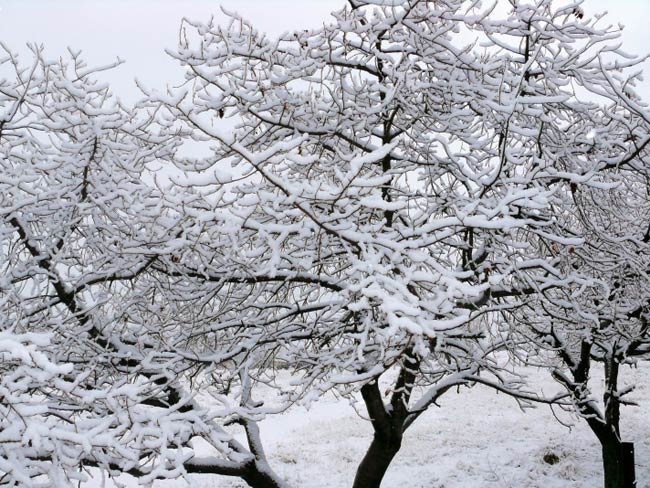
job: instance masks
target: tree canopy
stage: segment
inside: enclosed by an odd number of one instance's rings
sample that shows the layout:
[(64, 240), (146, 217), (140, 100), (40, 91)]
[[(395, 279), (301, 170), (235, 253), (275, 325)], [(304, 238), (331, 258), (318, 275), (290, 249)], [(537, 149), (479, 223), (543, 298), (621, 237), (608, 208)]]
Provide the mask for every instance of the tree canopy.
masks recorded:
[[(239, 476), (252, 486), (286, 486), (266, 461), (256, 421), (300, 403), (310, 404), (329, 392), (363, 400), (375, 435), (356, 473), (354, 487), (378, 487), (409, 426), (447, 390), (480, 384), (506, 393), (524, 405), (555, 403), (584, 417), (603, 446), (606, 488), (627, 486), (619, 417), (624, 395), (617, 382), (619, 368), (649, 356), (647, 281), (649, 224), (647, 148), (650, 136), (647, 105), (633, 92), (639, 61), (613, 45), (620, 31), (584, 15), (578, 4), (508, 2), (508, 12), (464, 0), (374, 2), (353, 0), (321, 28), (269, 38), (232, 12), (226, 25), (184, 20), (178, 48), (169, 53), (184, 66), (184, 81), (161, 92), (142, 87), (143, 99), (134, 107), (123, 106), (75, 51), (67, 61), (50, 62), (34, 47), (34, 64), (23, 68), (7, 48), (3, 64), (13, 69), (13, 79), (0, 83), (0, 231), (3, 278), (0, 287), (1, 424), (0, 485), (71, 486), (89, 467), (134, 475), (144, 482), (202, 472)], [(520, 374), (526, 364), (547, 367), (562, 388), (555, 396), (544, 396)], [(590, 363), (604, 364), (607, 384), (602, 413), (589, 392)], [(209, 443), (214, 454), (206, 458), (193, 452), (197, 438)], [(258, 387), (275, 389), (271, 402), (255, 400)], [(233, 425), (244, 428), (246, 444), (233, 437)], [(379, 379), (393, 385), (382, 393)]]

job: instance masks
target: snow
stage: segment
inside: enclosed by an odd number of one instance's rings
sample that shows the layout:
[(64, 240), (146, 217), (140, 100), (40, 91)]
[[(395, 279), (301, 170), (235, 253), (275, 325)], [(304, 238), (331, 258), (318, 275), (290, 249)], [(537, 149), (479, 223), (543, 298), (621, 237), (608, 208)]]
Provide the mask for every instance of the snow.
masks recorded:
[[(602, 485), (599, 444), (584, 421), (556, 409), (555, 413), (569, 428), (560, 424), (546, 405), (522, 412), (511, 398), (483, 386), (446, 393), (439, 402), (440, 408), (432, 407), (420, 417), (406, 433), (401, 449), (387, 472), (382, 488), (491, 488), (592, 488)], [(339, 488), (351, 486), (356, 468), (373, 436), (370, 423), (359, 416), (346, 401), (329, 397), (313, 405), (309, 411), (301, 407), (295, 407), (285, 414), (267, 418), (259, 425), (271, 467), (293, 487), (308, 488)], [(622, 412), (622, 433), (624, 440), (635, 442), (638, 488), (650, 488), (650, 438), (647, 434), (650, 424), (650, 365), (624, 371), (624, 382), (638, 385), (632, 396), (641, 406), (624, 408)], [(181, 480), (154, 483), (155, 488), (240, 488), (248, 486), (240, 479), (213, 475), (191, 475), (188, 482)], [(557, 391), (558, 387), (543, 370), (528, 369), (529, 380), (547, 393)], [(555, 454), (560, 460), (552, 465), (544, 461), (545, 455)], [(123, 475), (120, 479), (128, 487), (138, 486), (133, 479)], [(102, 486), (99, 479), (82, 485), (87, 488)], [(357, 404), (360, 414), (365, 415), (362, 405)]]

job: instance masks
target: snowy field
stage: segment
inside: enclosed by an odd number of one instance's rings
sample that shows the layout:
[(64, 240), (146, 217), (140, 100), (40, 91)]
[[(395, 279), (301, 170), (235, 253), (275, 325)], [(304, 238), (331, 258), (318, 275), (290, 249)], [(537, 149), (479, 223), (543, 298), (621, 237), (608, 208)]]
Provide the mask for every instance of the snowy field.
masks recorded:
[[(599, 445), (584, 421), (557, 410), (557, 417), (571, 428), (560, 425), (548, 407), (543, 406), (522, 412), (511, 398), (483, 387), (462, 390), (459, 394), (448, 392), (439, 403), (441, 408), (433, 408), (420, 418), (406, 434), (402, 449), (389, 469), (382, 487), (437, 488), (595, 488), (602, 486)], [(356, 415), (353, 408), (345, 402), (329, 399), (314, 405), (308, 412), (303, 408), (295, 408), (284, 415), (262, 421), (261, 428), (270, 462), (274, 469), (295, 488), (341, 488), (351, 486), (357, 464), (361, 459), (372, 435), (369, 423)], [(635, 442), (638, 488), (650, 488), (650, 366), (644, 365), (636, 369), (624, 370), (624, 384), (634, 383), (638, 386), (630, 398), (639, 402), (639, 407), (622, 407), (622, 427), (624, 440)], [(189, 483), (181, 480), (155, 483), (156, 488), (177, 488), (189, 486), (200, 488), (238, 488), (248, 486), (238, 479), (211, 475), (192, 475)], [(548, 394), (558, 390), (545, 372), (529, 371), (529, 377)], [(543, 460), (546, 454), (555, 454), (560, 460), (551, 466)], [(129, 486), (138, 486), (125, 476), (119, 480)], [(101, 486), (101, 482), (86, 485)]]

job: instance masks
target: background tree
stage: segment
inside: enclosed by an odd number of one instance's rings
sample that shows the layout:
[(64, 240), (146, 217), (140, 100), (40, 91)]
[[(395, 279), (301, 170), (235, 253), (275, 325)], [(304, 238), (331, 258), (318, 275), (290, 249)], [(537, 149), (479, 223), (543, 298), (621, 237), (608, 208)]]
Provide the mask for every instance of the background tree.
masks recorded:
[[(540, 138), (541, 171), (548, 172), (548, 182), (557, 188), (558, 202), (546, 210), (553, 217), (553, 233), (571, 236), (580, 243), (559, 245), (540, 236), (529, 235), (526, 240), (540, 251), (550, 265), (543, 275), (533, 281), (525, 272), (517, 278), (523, 290), (529, 285), (534, 291), (523, 308), (505, 312), (505, 321), (512, 324), (519, 350), (514, 353), (528, 364), (544, 364), (572, 399), (572, 410), (585, 419), (602, 445), (605, 488), (634, 486), (634, 458), (631, 444), (622, 443), (619, 424), (621, 406), (627, 403), (624, 397), (634, 388), (619, 386), (620, 368), (647, 357), (648, 334), (646, 312), (648, 217), (647, 192), (647, 146), (650, 141), (647, 106), (634, 93), (633, 88), (639, 76), (636, 67), (643, 59), (627, 55), (610, 43), (619, 36), (619, 30), (602, 24), (601, 18), (587, 18), (578, 6), (561, 7), (553, 12), (551, 1), (534, 5), (515, 5), (507, 27), (499, 31), (505, 39), (519, 39), (518, 48), (528, 65), (524, 66), (528, 95), (539, 93), (540, 81), (552, 79), (557, 83), (566, 72), (575, 78), (576, 102), (569, 117), (561, 117), (557, 130), (546, 139)], [(600, 406), (593, 393), (595, 380), (591, 375), (592, 363), (602, 363), (605, 383)], [(559, 41), (565, 34), (572, 39), (571, 45)], [(544, 154), (549, 146), (554, 149), (551, 158)], [(502, 45), (505, 50), (515, 43), (511, 41)]]
[[(626, 397), (636, 388), (633, 384), (625, 384), (621, 379), (624, 369), (648, 358), (647, 281), (648, 204), (646, 170), (642, 159), (631, 158), (611, 171), (604, 171), (602, 177), (612, 186), (605, 189), (567, 189), (567, 206), (562, 208), (563, 224), (585, 240), (581, 245), (560, 250), (551, 246), (546, 247), (563, 265), (557, 266), (568, 286), (562, 289), (546, 290), (537, 295), (522, 309), (506, 320), (512, 320), (535, 351), (525, 347), (527, 364), (544, 364), (572, 398), (572, 410), (585, 420), (602, 445), (605, 487), (635, 487), (633, 445), (622, 441), (620, 426), (622, 405), (636, 405)], [(602, 374), (592, 375), (595, 366), (602, 368)]]

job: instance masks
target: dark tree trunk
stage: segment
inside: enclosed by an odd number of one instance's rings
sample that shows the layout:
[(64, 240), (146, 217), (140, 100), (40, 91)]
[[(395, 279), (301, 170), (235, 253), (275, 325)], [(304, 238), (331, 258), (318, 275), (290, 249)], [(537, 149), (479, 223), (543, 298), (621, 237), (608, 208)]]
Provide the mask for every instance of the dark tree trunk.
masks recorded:
[(383, 478), (391, 462), (400, 449), (404, 431), (410, 424), (405, 423), (409, 415), (408, 404), (417, 371), (419, 367), (419, 360), (413, 355), (412, 350), (406, 350), (404, 364), (400, 367), (400, 372), (394, 384), (389, 409), (385, 405), (376, 380), (363, 386), (361, 392), (365, 404), (374, 430), (373, 439), (364, 457), (358, 467), (352, 488), (379, 488)]
[(395, 435), (388, 437), (375, 434), (371, 443), (363, 459), (358, 467), (352, 488), (379, 488), (383, 478), (392, 460), (399, 450), (401, 446), (401, 432)]
[(636, 488), (634, 461), (634, 451), (633, 444), (621, 442), (620, 437), (620, 399), (618, 393), (619, 364), (616, 357), (612, 355), (605, 360), (605, 371), (606, 389), (604, 393), (605, 417), (606, 429), (599, 434), (594, 430), (599, 437), (602, 447), (604, 475), (604, 488)]
[(633, 444), (620, 442), (617, 438), (612, 436), (611, 438), (604, 439), (602, 443), (602, 448), (604, 475), (604, 488), (636, 488), (634, 461), (634, 453)]

